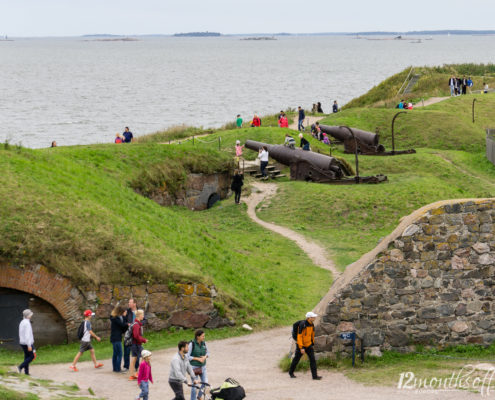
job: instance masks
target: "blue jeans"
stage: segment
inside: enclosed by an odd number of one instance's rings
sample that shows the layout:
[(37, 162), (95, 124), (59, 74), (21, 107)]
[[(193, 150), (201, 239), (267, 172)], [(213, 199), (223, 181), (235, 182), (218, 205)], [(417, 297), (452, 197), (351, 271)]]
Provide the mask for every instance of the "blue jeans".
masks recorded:
[(299, 131), (304, 130), (304, 128), (303, 124), (304, 120), (298, 120), (298, 129)]
[(143, 399), (144, 400), (148, 400), (149, 390), (149, 382), (147, 381), (142, 381), (139, 386), (141, 390), (139, 397)]
[(122, 344), (119, 340), (118, 342), (112, 342), (113, 350), (112, 363), (114, 373), (115, 372), (120, 372), (121, 370), (122, 354)]
[(451, 97), (452, 95), (453, 97), (455, 93), (454, 92), (455, 87), (454, 86), (450, 86)]
[[(205, 393), (205, 385), (201, 385), (201, 389), (199, 391), (196, 395), (197, 389), (193, 386), (191, 389), (191, 400), (196, 400), (199, 396), (201, 399)], [(200, 379), (202, 383), (208, 383), (207, 373), (206, 368), (206, 366), (202, 366), (202, 374), (197, 376), (197, 379)]]

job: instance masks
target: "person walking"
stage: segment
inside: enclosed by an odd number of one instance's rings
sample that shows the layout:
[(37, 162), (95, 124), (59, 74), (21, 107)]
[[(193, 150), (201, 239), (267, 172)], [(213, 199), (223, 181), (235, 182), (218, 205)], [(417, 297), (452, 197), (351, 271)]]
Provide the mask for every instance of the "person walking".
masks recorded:
[(112, 363), (113, 371), (118, 373), (122, 372), (121, 368), (122, 358), (122, 335), (126, 332), (128, 328), (127, 321), (125, 318), (127, 310), (121, 306), (116, 306), (112, 311), (110, 319), (111, 323), (111, 328), (110, 341), (112, 345), (113, 349)]
[(236, 118), (236, 127), (238, 128), (242, 128), (243, 120), (240, 114), (238, 114)]
[(298, 109), (298, 131), (304, 131), (305, 129), (303, 125), (305, 117), (305, 113), (301, 106), (299, 106)]
[(171, 361), (171, 365), (169, 377), (169, 384), (174, 392), (175, 396), (173, 400), (185, 400), (183, 390), (183, 383), (187, 383), (186, 373), (190, 375), (193, 386), (199, 383), (196, 377), (187, 357), (188, 350), (188, 344), (185, 340), (178, 343), (178, 353), (175, 354)]
[(78, 370), (76, 364), (84, 352), (89, 350), (91, 355), (92, 360), (95, 368), (99, 368), (103, 367), (103, 364), (97, 362), (94, 349), (91, 344), (91, 338), (95, 338), (98, 342), (102, 339), (92, 331), (91, 321), (91, 317), (95, 315), (90, 309), (84, 311), (84, 320), (82, 324), (83, 328), (83, 334), (80, 340), (80, 348), (73, 361), (69, 368), (75, 372), (79, 371)]
[(143, 328), (144, 310), (140, 309), (136, 311), (135, 322), (131, 325), (132, 329), (132, 335), (131, 356), (130, 365), (132, 370), (128, 380), (134, 380), (138, 378), (137, 367), (139, 364), (140, 357), (143, 350), (143, 344), (148, 341), (143, 336)]
[(300, 147), (303, 149), (301, 150), (309, 151), (310, 149), (310, 143), (304, 138), (302, 133), (299, 134), (300, 142)]
[(456, 79), (454, 75), (452, 75), (448, 82), (450, 89), (451, 96), (455, 96), (455, 93)]
[(240, 161), (243, 155), (243, 151), (244, 145), (241, 145), (241, 144), (240, 140), (236, 140), (235, 153), (235, 159), (236, 167), (239, 168), (240, 168)]
[(206, 367), (206, 360), (209, 356), (208, 349), (205, 340), (205, 332), (200, 329), (195, 332), (195, 338), (190, 342), (187, 355), (189, 361), (193, 369), (193, 371), (197, 379), (201, 380), (201, 388), (196, 396), (197, 389), (193, 386), (191, 390), (191, 400), (201, 399), (205, 393), (205, 383), (208, 383)]
[(133, 140), (133, 135), (131, 131), (130, 132), (129, 127), (125, 127), (125, 131), (123, 132), (124, 142), (125, 143), (131, 143)]
[(31, 319), (34, 313), (29, 309), (25, 309), (23, 312), (23, 319), (19, 325), (19, 343), (24, 353), (24, 360), (17, 368), (18, 373), (21, 373), (23, 369), (26, 375), (30, 375), (29, 372), (29, 364), (35, 359), (34, 338), (32, 328)]
[(235, 204), (240, 204), (240, 200), (243, 183), (243, 173), (238, 170), (240, 169), (236, 169), (234, 173), (233, 179), (231, 185), (231, 189), (235, 194)]
[(306, 315), (306, 320), (300, 322), (297, 332), (296, 351), (289, 370), (289, 376), (292, 378), (296, 378), (294, 372), (303, 354), (307, 354), (310, 361), (310, 367), (313, 380), (319, 380), (323, 377), (317, 375), (317, 369), (314, 351), (314, 322), (318, 314), (309, 311)]
[[(126, 321), (128, 328), (133, 324), (135, 320), (135, 316), (137, 309), (137, 305), (134, 299), (130, 298), (128, 302), (128, 308), (126, 312)], [(131, 346), (126, 346), (124, 343), (124, 353), (123, 357), (124, 361), (123, 370), (128, 372), (130, 365), (130, 360)], [(138, 365), (135, 365), (136, 370), (138, 367)]]
[(153, 383), (153, 379), (151, 371), (151, 356), (152, 356), (151, 352), (147, 350), (143, 350), (141, 353), (141, 357), (143, 360), (139, 366), (138, 379), (138, 385), (141, 391), (139, 395), (137, 396), (135, 400), (143, 399), (144, 400), (148, 400), (149, 392), (149, 382)]
[(268, 164), (269, 158), (269, 154), (266, 146), (261, 146), (263, 147), (259, 149), (259, 153), (258, 157), (260, 160), (260, 170), (262, 177), (262, 179), (267, 179), (268, 177), (265, 169)]

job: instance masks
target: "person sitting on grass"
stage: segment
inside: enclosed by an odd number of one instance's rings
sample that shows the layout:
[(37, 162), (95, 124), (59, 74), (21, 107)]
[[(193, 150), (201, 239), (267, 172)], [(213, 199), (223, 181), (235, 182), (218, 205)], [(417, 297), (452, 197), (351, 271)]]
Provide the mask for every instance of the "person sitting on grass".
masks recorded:
[(300, 147), (303, 149), (301, 150), (309, 151), (310, 149), (310, 143), (304, 138), (302, 133), (299, 134), (300, 142)]
[(80, 341), (80, 347), (79, 351), (76, 355), (70, 367), (74, 372), (78, 371), (76, 364), (84, 352), (88, 350), (90, 351), (91, 357), (95, 368), (99, 368), (103, 367), (103, 364), (96, 361), (95, 353), (94, 349), (91, 344), (91, 338), (95, 338), (98, 342), (102, 339), (92, 331), (91, 321), (90, 323), (91, 318), (95, 315), (91, 310), (85, 310), (84, 314), (84, 318), (83, 335)]
[(288, 147), (292, 149), (295, 149), (295, 146), (296, 142), (294, 138), (288, 134), (285, 134), (285, 137), (284, 146)]

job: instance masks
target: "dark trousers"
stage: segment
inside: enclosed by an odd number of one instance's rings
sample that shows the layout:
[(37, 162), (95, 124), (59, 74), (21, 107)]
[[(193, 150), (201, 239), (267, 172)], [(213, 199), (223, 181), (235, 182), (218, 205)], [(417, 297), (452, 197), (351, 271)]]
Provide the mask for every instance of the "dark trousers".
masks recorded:
[(241, 193), (241, 189), (235, 189), (235, 203), (239, 203), (240, 201)]
[[(317, 376), (317, 369), (313, 346), (309, 346), (304, 348), (307, 355), (310, 361), (310, 367), (313, 379)], [(289, 371), (290, 374), (293, 374), (303, 354), (302, 354), (300, 348), (299, 350), (299, 346), (296, 346), (296, 350), (295, 355), (292, 361)]]
[(131, 347), (129, 346), (125, 346), (124, 344), (124, 352), (123, 356), (124, 362), (124, 366), (123, 364), (124, 369), (129, 369), (130, 363), (130, 357)]
[(120, 372), (121, 370), (122, 354), (122, 342), (118, 341), (119, 342), (112, 342), (113, 350), (112, 363), (114, 373), (115, 372)]
[(169, 384), (172, 389), (174, 392), (175, 396), (173, 400), (185, 400), (183, 392), (183, 384), (184, 383), (180, 382), (169, 380)]
[(261, 175), (264, 177), (268, 176), (267, 175), (265, 169), (268, 164), (268, 162), (266, 161), (261, 161), (260, 163), (260, 167)]
[(21, 345), (22, 348), (24, 352), (24, 362), (19, 365), (19, 369), (22, 370), (24, 369), (26, 375), (29, 375), (29, 364), (33, 361), (34, 357), (34, 347), (32, 347), (32, 351), (29, 351), (27, 345)]

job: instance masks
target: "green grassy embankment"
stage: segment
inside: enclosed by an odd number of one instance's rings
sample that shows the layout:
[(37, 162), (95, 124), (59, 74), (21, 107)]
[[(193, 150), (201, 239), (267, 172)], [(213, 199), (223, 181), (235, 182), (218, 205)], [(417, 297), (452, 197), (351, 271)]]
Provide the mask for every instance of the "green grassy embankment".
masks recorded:
[(0, 211), (0, 256), (2, 260), (18, 264), (41, 263), (81, 284), (105, 282), (109, 283), (172, 282), (190, 280), (216, 284), (220, 294), (219, 306), (238, 321), (264, 327), (286, 324), (317, 302), (326, 291), (331, 281), (329, 273), (313, 266), (309, 259), (289, 241), (267, 231), (250, 221), (245, 212), (245, 206), (235, 206), (232, 198), (206, 212), (195, 212), (179, 207), (162, 207), (150, 200), (135, 193), (130, 186), (134, 179), (166, 162), (177, 176), (185, 164), (192, 170), (207, 170), (224, 169), (232, 157), (207, 149), (196, 149), (192, 153), (186, 147), (145, 144), (140, 145), (101, 145), (32, 150), (12, 147), (0, 149), (0, 196), (2, 200)]
[(495, 84), (495, 64), (449, 64), (447, 65), (432, 67), (414, 67), (414, 74), (419, 74), (420, 78), (417, 83), (413, 86), (411, 93), (397, 96), (397, 94), (407, 77), (411, 68), (409, 67), (399, 73), (388, 78), (361, 96), (352, 100), (343, 107), (347, 109), (365, 107), (377, 107), (394, 108), (399, 100), (404, 99), (415, 103), (430, 97), (437, 97), (450, 96), (450, 89), (448, 85), (449, 78), (453, 75), (460, 77), (471, 77), (473, 81), (472, 91), (481, 90), (485, 81), (492, 89)]

